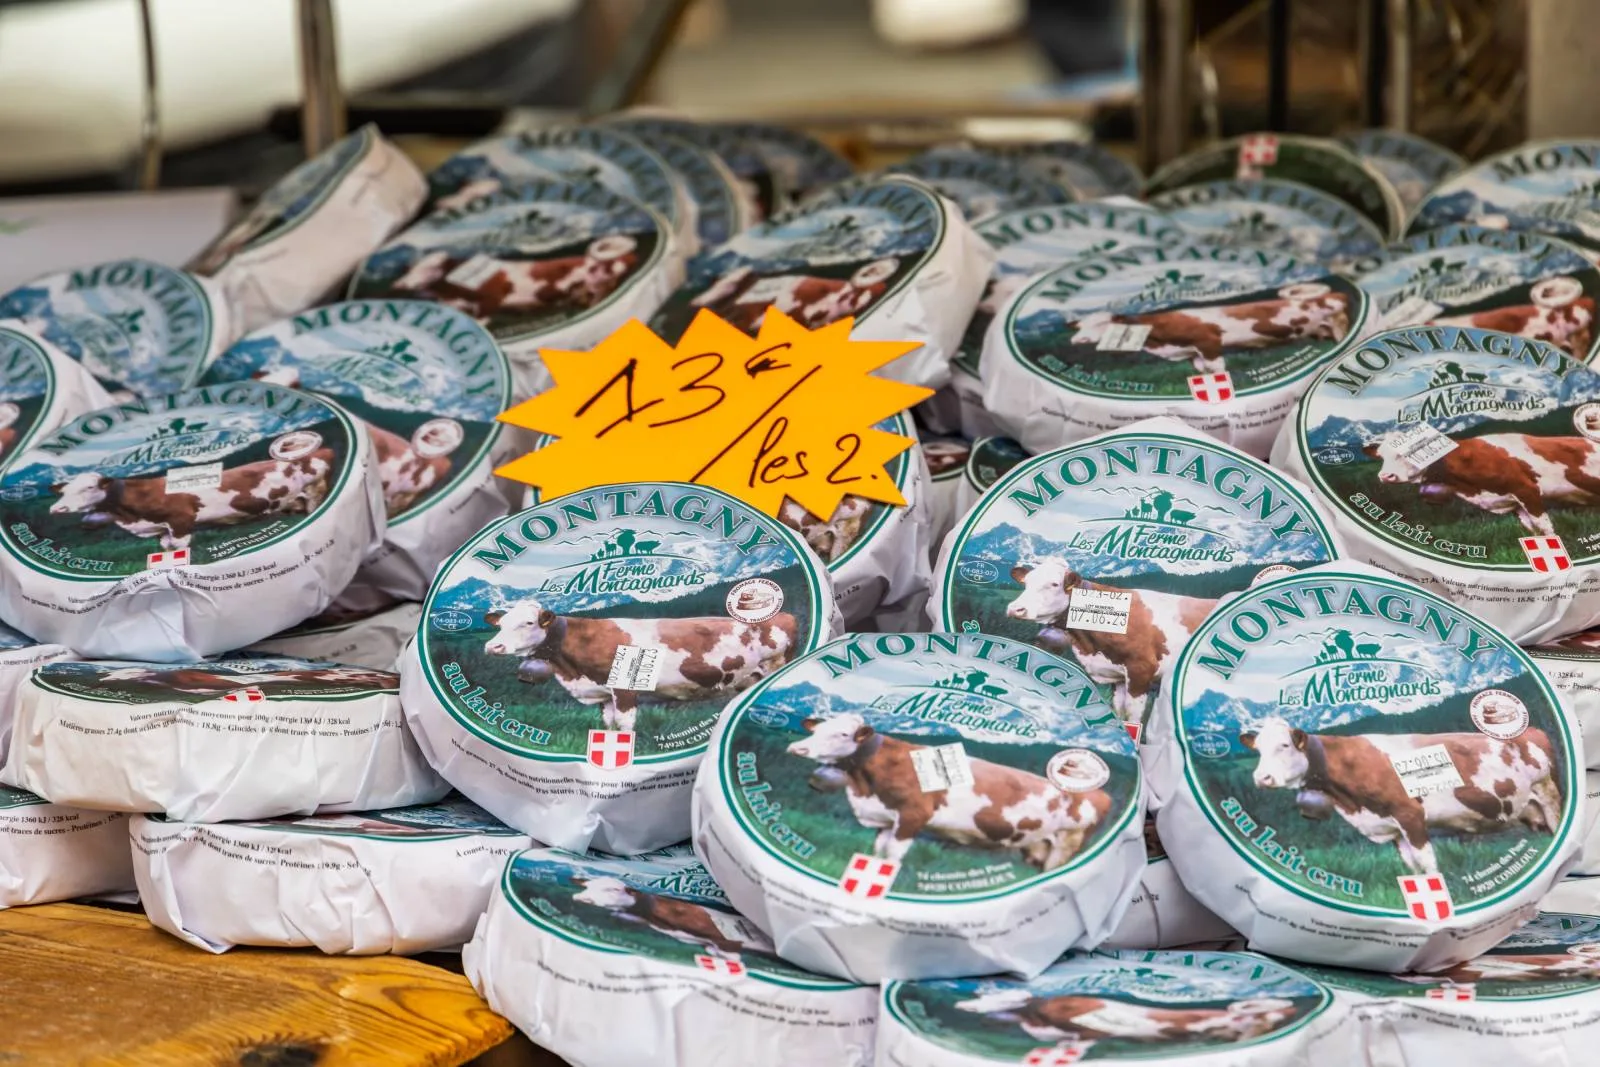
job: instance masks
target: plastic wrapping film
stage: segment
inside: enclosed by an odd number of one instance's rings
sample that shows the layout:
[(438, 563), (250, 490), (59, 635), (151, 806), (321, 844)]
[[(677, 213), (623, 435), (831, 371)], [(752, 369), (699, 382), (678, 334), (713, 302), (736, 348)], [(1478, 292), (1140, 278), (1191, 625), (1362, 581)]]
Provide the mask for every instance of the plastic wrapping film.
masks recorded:
[(1600, 375), (1545, 342), (1478, 329), (1422, 326), (1382, 332), (1352, 349), (1319, 373), (1273, 448), (1274, 466), (1303, 481), (1327, 504), (1352, 555), (1450, 598), (1522, 643), (1541, 643), (1600, 623), (1600, 536), (1592, 523), (1600, 500), (1588, 487), (1585, 464), (1600, 464)]
[(403, 655), (402, 694), (407, 718), (426, 756), (444, 778), (500, 818), (545, 843), (581, 850), (591, 846), (615, 853), (641, 853), (686, 839), (691, 789), (713, 723), (728, 699), (842, 629), (826, 569), (797, 535), (774, 519), (714, 490), (678, 483), (637, 483), (602, 487), (543, 502), (488, 526), (441, 567), (426, 603), (417, 638)]
[(128, 843), (128, 815), (53, 804), (33, 794), (0, 786), (0, 908), (53, 902), (86, 896), (123, 892), (135, 888)]
[(154, 925), (200, 948), (219, 953), (238, 945), (315, 948), (335, 955), (402, 954), (453, 949), (465, 943), (484, 912), (508, 858), (529, 846), (529, 837), (507, 827), (464, 799), (455, 796), (436, 804), (252, 822), (203, 823), (174, 821), (158, 816), (135, 816), (131, 824), (132, 852), (141, 902)]
[(406, 300), (339, 302), (287, 319), (249, 335), (228, 350), (206, 374), (206, 385), (253, 379), (298, 388), (333, 399), (367, 429), (382, 485), (387, 523), (382, 545), (364, 561), (355, 583), (399, 599), (421, 599), (439, 563), (474, 532), (509, 509), (505, 494), (492, 473), (518, 446), (512, 429), (495, 420), (512, 402), (511, 368), (491, 335), (468, 316), (445, 305)]
[(1197, 629), (1170, 676), (1148, 740), (1146, 764), (1159, 799), (1159, 833), (1184, 883), (1200, 901), (1244, 935), (1252, 948), (1295, 959), (1389, 971), (1437, 971), (1479, 955), (1531, 918), (1556, 880), (1576, 863), (1583, 841), (1583, 750), (1538, 668), (1503, 634), (1433, 594), (1363, 564), (1343, 560), (1264, 582), (1226, 601)]
[[(575, 1064), (600, 1065), (648, 1062), (667, 1067), (739, 1067), (782, 1062), (833, 1067), (871, 1067), (877, 990), (811, 973), (775, 955), (770, 940), (729, 906), (724, 895), (687, 849), (674, 849), (629, 860), (548, 850), (530, 851), (512, 859), (463, 957), (466, 973), (481, 994), (537, 1044)], [(624, 1025), (596, 1025), (604, 1020), (626, 1020)]]
[(930, 471), (929, 495), (931, 519), (930, 526), (930, 553), (935, 552), (961, 513), (961, 485), (967, 460), (974, 443), (962, 437), (939, 437), (923, 435), (921, 444), (924, 456)]
[(1173, 247), (1137, 246), (1082, 258), (1036, 277), (998, 309), (985, 340), (981, 364), (985, 406), (1009, 435), (1031, 451), (1044, 451), (1148, 417), (1170, 414), (1252, 455), (1263, 457), (1313, 374), (1363, 335), (1369, 301), (1357, 286), (1325, 268), (1243, 245), (1191, 245)]
[(7, 782), (61, 803), (128, 812), (161, 812), (175, 819), (207, 822), (390, 807), (438, 800), (448, 789), (428, 766), (405, 727), (399, 703), (398, 679), (393, 673), (291, 659), (245, 659), (164, 665), (117, 662), (60, 661), (37, 668), (19, 690), (11, 756), (2, 774)]
[(1159, 839), (1153, 814), (1147, 816), (1144, 830), (1148, 860), (1139, 887), (1121, 921), (1102, 947), (1112, 949), (1168, 949), (1237, 937), (1236, 932), (1226, 923), (1208, 910), (1184, 886)]
[(694, 848), (736, 908), (769, 935), (780, 955), (809, 969), (863, 982), (1008, 971), (1035, 974), (1068, 947), (1100, 944), (1118, 924), (1145, 867), (1143, 778), (1133, 744), (1088, 676), (1045, 652), (984, 634), (853, 634), (791, 664), (733, 702), (718, 723), (695, 787)]
[(426, 197), (426, 182), (407, 156), (369, 125), (355, 131), (296, 168), (269, 188), (247, 215), (188, 266), (193, 271), (216, 280), (232, 308), (234, 329), (239, 335), (310, 307), (329, 296), (363, 259), (411, 220)]
[(40, 643), (0, 623), (0, 768), (4, 767), (8, 757), (18, 695), (21, 686), (36, 667), (59, 660), (75, 658), (75, 652), (60, 645)]
[(397, 671), (401, 652), (415, 634), (422, 611), (420, 603), (403, 603), (380, 607), (377, 611), (348, 614), (331, 609), (291, 629), (264, 639), (246, 648), (245, 653), (318, 660), (385, 671)]

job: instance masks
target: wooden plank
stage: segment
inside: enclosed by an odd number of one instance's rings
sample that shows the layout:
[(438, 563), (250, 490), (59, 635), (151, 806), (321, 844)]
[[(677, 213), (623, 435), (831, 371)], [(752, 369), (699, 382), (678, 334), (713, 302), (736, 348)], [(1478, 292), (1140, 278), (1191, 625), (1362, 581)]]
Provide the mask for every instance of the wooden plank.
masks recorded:
[(331, 957), (312, 952), (242, 948), (214, 957), (152, 928), (142, 916), (74, 905), (47, 905), (0, 912), (0, 1063), (126, 1067), (241, 1064), (304, 1067), (455, 1067), (507, 1040), (513, 1029), (478, 997), (465, 978), (414, 960), (396, 957)]

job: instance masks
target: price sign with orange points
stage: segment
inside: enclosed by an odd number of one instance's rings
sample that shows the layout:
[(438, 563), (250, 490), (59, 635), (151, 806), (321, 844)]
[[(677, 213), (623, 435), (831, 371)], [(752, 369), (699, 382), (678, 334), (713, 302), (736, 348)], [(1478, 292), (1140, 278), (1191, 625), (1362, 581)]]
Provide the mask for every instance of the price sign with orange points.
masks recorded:
[(720, 489), (774, 516), (788, 496), (818, 517), (831, 517), (847, 493), (899, 506), (906, 503), (884, 466), (913, 443), (909, 437), (873, 429), (874, 425), (929, 396), (933, 390), (884, 379), (870, 373), (917, 347), (917, 343), (851, 341), (851, 318), (810, 331), (775, 308), (767, 312), (759, 336), (753, 338), (709, 311), (700, 311), (677, 345), (669, 345), (638, 321), (631, 321), (590, 352), (543, 350), (541, 354), (555, 387), (503, 413), (501, 421), (556, 437), (556, 442), (499, 467), (498, 474), (537, 487), (546, 498), (622, 481), (683, 481)]

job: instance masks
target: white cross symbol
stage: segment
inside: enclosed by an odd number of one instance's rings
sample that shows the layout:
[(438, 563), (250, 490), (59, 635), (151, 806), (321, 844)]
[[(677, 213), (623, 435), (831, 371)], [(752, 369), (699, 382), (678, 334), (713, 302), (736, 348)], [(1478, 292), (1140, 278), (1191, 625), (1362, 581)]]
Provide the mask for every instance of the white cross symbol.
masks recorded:
[(1453, 1002), (1466, 1002), (1476, 1000), (1475, 985), (1461, 985), (1459, 986), (1447, 986), (1428, 989), (1425, 994), (1427, 999)]
[(260, 688), (250, 687), (228, 693), (223, 697), (224, 701), (239, 703), (249, 703), (262, 702), (267, 698)]
[(1453, 915), (1453, 900), (1441, 874), (1429, 875), (1401, 876), (1398, 880), (1403, 897), (1412, 916), (1420, 921), (1444, 921)]
[(188, 564), (190, 560), (190, 549), (186, 547), (162, 552), (151, 553), (147, 555), (147, 569), (165, 569)]
[(898, 873), (900, 865), (897, 861), (876, 858), (865, 854), (858, 853), (853, 855), (841, 877), (839, 885), (848, 895), (868, 899), (877, 899), (886, 895)]
[(1239, 150), (1240, 163), (1251, 167), (1268, 166), (1275, 164), (1277, 160), (1279, 143), (1277, 137), (1270, 135), (1257, 135), (1244, 138)]
[(1088, 1045), (1076, 1044), (1037, 1048), (1028, 1053), (1022, 1062), (1027, 1067), (1070, 1067), (1080, 1062), (1088, 1051)]
[(1188, 377), (1188, 386), (1193, 397), (1203, 403), (1220, 403), (1232, 399), (1234, 394), (1231, 376), (1226, 372), (1197, 375)]
[(701, 968), (721, 977), (730, 978), (743, 976), (746, 972), (744, 965), (737, 957), (731, 958), (724, 958), (701, 954), (695, 956), (695, 961)]
[(634, 734), (630, 731), (615, 731), (591, 730), (589, 734), (588, 747), (588, 758), (591, 763), (605, 769), (615, 769), (630, 765), (633, 756)]
[(1560, 536), (1521, 537), (1520, 544), (1533, 570), (1543, 573), (1560, 572), (1570, 569), (1571, 561)]

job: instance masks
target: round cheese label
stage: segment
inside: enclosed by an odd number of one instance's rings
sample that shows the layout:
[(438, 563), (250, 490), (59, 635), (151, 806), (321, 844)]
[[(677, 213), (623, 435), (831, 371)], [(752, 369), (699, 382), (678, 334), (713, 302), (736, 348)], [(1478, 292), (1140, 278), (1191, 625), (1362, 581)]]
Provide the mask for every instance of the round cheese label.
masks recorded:
[(628, 134), (658, 153), (683, 186), (695, 208), (696, 233), (701, 248), (711, 248), (720, 245), (754, 221), (753, 201), (728, 165), (712, 151), (685, 138), (665, 132), (647, 124), (626, 126)]
[(788, 527), (714, 490), (674, 483), (640, 483), (599, 488), (542, 503), (490, 525), (441, 566), (425, 605), (416, 646), (430, 691), (460, 728), (517, 757), (543, 761), (591, 763), (603, 769), (681, 760), (701, 751), (727, 699), (821, 642), (828, 631), (830, 604), (812, 557)]
[(55, 397), (59, 384), (55, 367), (49, 354), (36, 338), (25, 332), (0, 324), (0, 464), (27, 450), (43, 427), (59, 416), (55, 410)]
[(300, 164), (267, 189), (246, 216), (188, 265), (189, 270), (208, 275), (217, 272), (235, 255), (278, 240), (310, 218), (357, 167), (379, 147), (380, 139), (376, 126), (369, 124), (351, 133), (317, 155)]
[(1160, 673), (1171, 666), (1192, 632), (1225, 596), (1267, 576), (1326, 562), (1338, 554), (1332, 534), (1303, 492), (1267, 465), (1197, 434), (1163, 433), (1153, 423), (1024, 460), (1005, 472), (957, 526), (939, 576), (937, 629), (982, 631), (1042, 647), (1080, 662), (1095, 680), (1112, 687), (1115, 710), (1130, 721), (1142, 721)]
[(777, 179), (765, 156), (746, 138), (736, 135), (730, 126), (715, 124), (704, 124), (662, 115), (625, 113), (604, 121), (632, 133), (666, 135), (680, 138), (714, 154), (734, 174), (751, 217), (746, 225), (771, 215), (780, 198)]
[[(787, 497), (777, 516), (780, 522), (797, 532), (832, 572), (843, 572), (855, 560), (870, 553), (870, 546), (877, 540), (897, 513), (904, 511), (899, 506), (854, 495), (846, 495), (832, 516), (824, 521)], [(914, 449), (908, 449), (891, 458), (884, 466), (885, 473), (896, 490), (909, 499), (915, 479)], [(909, 417), (902, 413), (875, 424), (874, 430), (916, 438)]]
[(1410, 224), (1413, 232), (1459, 222), (1470, 222), (1491, 228), (1538, 232), (1567, 240), (1585, 249), (1592, 257), (1600, 253), (1600, 141), (1530, 143), (1480, 161), (1438, 185), (1420, 204)]
[(758, 331), (769, 307), (776, 307), (811, 330), (852, 315), (858, 327), (906, 287), (937, 254), (946, 236), (946, 216), (936, 194), (918, 182), (889, 178), (863, 182), (819, 202), (778, 215), (739, 234), (723, 246), (700, 255), (689, 264), (687, 282), (667, 300), (649, 325), (661, 337), (675, 342), (702, 308), (710, 309), (726, 321), (752, 334)]
[(1010, 210), (1071, 202), (1074, 198), (1070, 191), (1042, 177), (1029, 174), (1010, 162), (984, 152), (974, 150), (940, 149), (919, 155), (888, 168), (889, 173), (902, 173), (916, 177), (959, 206), (968, 221), (978, 223)]
[(33, 793), (0, 784), (0, 810), (7, 810), (46, 805), (50, 802)]
[(1345, 201), (1300, 182), (1266, 178), (1216, 180), (1187, 185), (1153, 197), (1151, 203), (1193, 233), (1270, 249), (1341, 272), (1360, 260), (1382, 256), (1386, 235), (1368, 218)]
[(1005, 309), (1002, 328), (1005, 348), (1023, 369), (1068, 394), (1170, 406), (1175, 399), (1198, 404), (1217, 404), (1282, 388), (1310, 374), (1356, 339), (1367, 314), (1367, 298), (1357, 285), (1323, 268), (1268, 251), (1236, 246), (1186, 245), (1168, 249), (1146, 245), (1085, 257), (1037, 277)]
[(1397, 192), (1407, 214), (1415, 210), (1431, 189), (1467, 165), (1463, 158), (1440, 145), (1414, 134), (1388, 129), (1369, 129), (1339, 136), (1338, 140), (1380, 173)]
[(633, 291), (654, 275), (667, 254), (670, 226), (657, 213), (594, 182), (578, 185), (549, 181), (515, 184), (432, 213), (364, 260), (350, 283), (351, 298), (411, 298), (441, 302), (474, 317), (500, 342), (529, 342), (592, 320), (633, 300)]
[[(1211, 1052), (1242, 1056), (1246, 1048), (1283, 1043), (1283, 1060), (1226, 1059), (1226, 1063), (1307, 1062), (1291, 1037), (1331, 1010), (1334, 1000), (1328, 988), (1304, 974), (1258, 955), (1209, 951), (1120, 951), (1069, 954), (1033, 978), (994, 977), (892, 983), (884, 989), (885, 1025), (972, 1061), (1047, 1066), (1113, 1061), (1201, 1062)], [(885, 1061), (897, 1067), (918, 1063), (910, 1057)]]
[(1151, 197), (1189, 185), (1220, 180), (1283, 179), (1314, 187), (1358, 209), (1388, 238), (1400, 234), (1406, 211), (1397, 193), (1379, 173), (1338, 143), (1320, 138), (1270, 133), (1257, 133), (1220, 142), (1174, 160), (1156, 172), (1147, 184), (1146, 195)]
[(1600, 917), (1544, 911), (1490, 951), (1473, 959), (1434, 973), (1389, 975), (1348, 969), (1312, 968), (1310, 972), (1336, 990), (1347, 990), (1382, 999), (1420, 1000), (1463, 1005), (1479, 1002), (1508, 1003), (1549, 1000), (1600, 992)]
[(1490, 229), (1474, 225), (1453, 224), (1416, 234), (1391, 247), (1377, 262), (1358, 264), (1353, 277), (1370, 296), (1379, 330), (1425, 323), (1488, 329), (1548, 342), (1585, 363), (1600, 349), (1600, 333), (1596, 327), (1596, 307), (1600, 294), (1600, 270), (1574, 246), (1542, 234)]
[[(1539, 891), (1570, 851), (1581, 795), (1573, 743), (1563, 710), (1538, 667), (1509, 640), (1447, 601), (1375, 570), (1323, 569), (1261, 583), (1225, 603), (1197, 629), (1171, 675), (1175, 737), (1185, 756), (1180, 787), (1235, 859), (1256, 878), (1335, 915), (1379, 917), (1424, 927), (1486, 911), (1486, 922), (1502, 918), (1507, 899)], [(1169, 851), (1219, 847), (1167, 838)]]
[(45, 340), (83, 364), (97, 380), (112, 389), (125, 389), (139, 396), (152, 397), (178, 392), (192, 385), (218, 346), (226, 343), (212, 300), (195, 276), (148, 260), (125, 259), (46, 276), (0, 296), (0, 318), (21, 318)]
[(1594, 508), (1600, 501), (1585, 472), (1600, 449), (1600, 375), (1545, 342), (1482, 330), (1442, 326), (1419, 326), (1379, 333), (1330, 365), (1312, 384), (1302, 403), (1291, 446), (1312, 484), (1356, 531), (1411, 558), (1472, 569), (1554, 575), (1600, 561), (1600, 534), (1593, 525)]
[(1163, 213), (1138, 204), (1080, 203), (1028, 208), (1004, 212), (974, 227), (997, 255), (988, 285), (968, 325), (954, 362), (977, 376), (984, 339), (998, 309), (1034, 275), (1080, 257), (1132, 246), (1147, 245), (1173, 246), (1189, 241), (1188, 232)]
[(1002, 146), (985, 149), (1015, 162), (1025, 171), (1039, 175), (1070, 190), (1081, 201), (1113, 196), (1138, 197), (1145, 181), (1138, 168), (1098, 144), (1059, 140), (1039, 143)]
[[(730, 705), (714, 753), (721, 802), (746, 840), (826, 893), (847, 898), (941, 903), (998, 899), (1077, 871), (1086, 871), (1142, 812), (1141, 773), (1134, 747), (1097, 688), (1080, 669), (1036, 649), (981, 633), (855, 635), (834, 642), (792, 664)], [(1016, 798), (1007, 815), (987, 816), (1000, 793)]]
[(979, 496), (984, 493), (1009, 471), (1033, 455), (1012, 438), (991, 435), (973, 443), (963, 473), (968, 486)]
[(364, 423), (374, 443), (390, 526), (410, 520), (451, 498), (459, 488), (488, 480), (487, 466), (504, 433), (495, 416), (510, 406), (512, 393), (510, 365), (490, 334), (470, 317), (445, 305), (405, 300), (365, 300), (331, 304), (288, 318), (244, 338), (221, 355), (202, 380), (211, 385), (254, 379), (333, 397), (345, 411)]
[(779, 203), (795, 203), (818, 188), (848, 179), (854, 173), (849, 163), (820, 141), (798, 130), (772, 124), (746, 122), (721, 124), (721, 128), (756, 155), (771, 175)]
[(615, 194), (651, 208), (676, 229), (683, 222), (684, 212), (679, 186), (664, 159), (638, 139), (614, 127), (599, 125), (516, 134), (489, 139), (468, 147), (448, 159), (428, 175), (430, 210), (457, 209), (509, 187), (527, 181), (550, 180), (579, 185), (596, 184)]
[(962, 437), (924, 437), (920, 443), (932, 478), (936, 483), (959, 479), (963, 472), (973, 443)]
[(176, 703), (194, 705), (220, 700), (245, 708), (298, 701), (312, 701), (320, 705), (365, 700), (376, 694), (398, 690), (398, 676), (390, 672), (291, 658), (254, 657), (165, 664), (111, 661), (60, 661), (37, 668), (29, 684), (45, 691), (103, 703), (146, 706)]
[(585, 856), (554, 850), (537, 849), (520, 853), (509, 862), (502, 877), (501, 891), (521, 919), (567, 942), (599, 953), (634, 956), (714, 976), (746, 978), (768, 984), (815, 990), (846, 989), (855, 984), (805, 971), (778, 956), (768, 935), (735, 911), (708, 872), (685, 850), (674, 849), (631, 859), (612, 859), (591, 853)]
[[(471, 836), (526, 837), (521, 832), (506, 826), (474, 803), (455, 793), (438, 803), (349, 813), (335, 813), (238, 822), (239, 826), (307, 835), (415, 842), (448, 840)], [(157, 815), (149, 817), (156, 822), (172, 821)]]
[(318, 519), (345, 490), (354, 471), (360, 493), (356, 427), (341, 409), (310, 395), (260, 382), (238, 382), (104, 408), (68, 423), (16, 456), (0, 479), (0, 544), (16, 563), (60, 580), (103, 581), (154, 569), (242, 558), (291, 537)]

